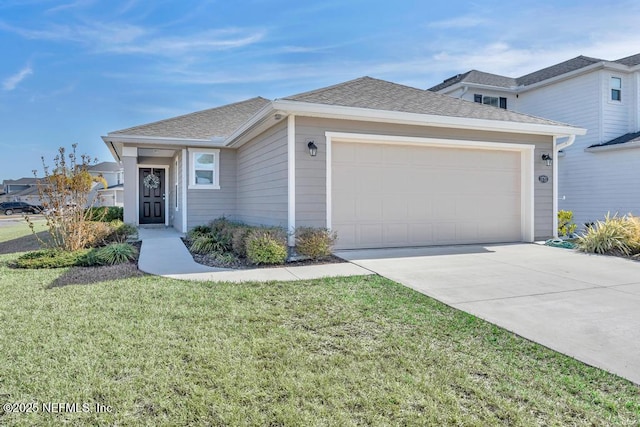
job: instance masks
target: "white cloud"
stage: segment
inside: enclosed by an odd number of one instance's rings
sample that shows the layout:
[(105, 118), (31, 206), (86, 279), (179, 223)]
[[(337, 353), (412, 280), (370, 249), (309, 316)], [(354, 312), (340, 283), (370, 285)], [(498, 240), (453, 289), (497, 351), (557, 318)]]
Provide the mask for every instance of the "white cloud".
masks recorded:
[(460, 16), (451, 19), (440, 21), (436, 21), (428, 23), (426, 27), (437, 29), (456, 29), (471, 28), (483, 25), (488, 23), (488, 21), (482, 18), (475, 16)]
[(0, 21), (0, 30), (12, 32), (28, 39), (55, 41), (69, 41), (86, 45), (92, 51), (98, 53), (133, 54), (142, 54), (160, 56), (172, 56), (192, 53), (196, 51), (216, 51), (239, 48), (257, 43), (263, 39), (266, 31), (262, 30), (235, 28), (227, 28), (205, 31), (182, 36), (158, 36), (154, 29), (123, 23), (87, 22), (83, 25), (57, 25), (42, 29), (29, 29), (13, 26)]
[(8, 91), (12, 91), (28, 76), (33, 74), (33, 70), (32, 70), (31, 66), (27, 65), (21, 70), (17, 73), (5, 79), (2, 84), (3, 90)]

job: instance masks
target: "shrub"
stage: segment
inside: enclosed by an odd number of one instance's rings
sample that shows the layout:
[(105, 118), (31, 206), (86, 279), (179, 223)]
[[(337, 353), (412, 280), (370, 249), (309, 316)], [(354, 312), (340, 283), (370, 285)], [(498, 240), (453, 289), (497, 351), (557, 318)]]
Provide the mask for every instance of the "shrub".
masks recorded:
[(225, 246), (214, 236), (210, 234), (206, 234), (198, 237), (192, 241), (190, 248), (193, 252), (201, 254), (209, 254), (215, 252), (225, 252)]
[(82, 258), (88, 254), (91, 250), (86, 249), (75, 251), (67, 251), (56, 249), (45, 249), (43, 250), (29, 252), (18, 257), (13, 265), (18, 268), (35, 269), (61, 268), (82, 265)]
[(199, 237), (200, 237), (204, 235), (210, 234), (212, 230), (209, 226), (204, 225), (200, 225), (196, 226), (187, 232), (187, 239), (191, 241), (193, 241)]
[(83, 222), (79, 222), (70, 227), (70, 231), (79, 235), (77, 239), (84, 242), (82, 247), (94, 247), (101, 246), (109, 242), (114, 233), (114, 228), (108, 223), (105, 222), (85, 221)]
[(576, 231), (577, 225), (573, 221), (573, 212), (571, 211), (560, 210), (558, 213), (558, 236), (570, 236)]
[(336, 233), (324, 228), (300, 227), (295, 230), (296, 242), (296, 249), (299, 254), (303, 255), (315, 260), (327, 257), (331, 254), (331, 250), (337, 238)]
[(240, 257), (247, 257), (246, 242), (247, 238), (251, 230), (250, 226), (238, 225), (232, 229), (231, 246), (233, 253)]
[(602, 254), (621, 255), (628, 256), (640, 252), (640, 219), (632, 216), (622, 217), (607, 215), (604, 221), (597, 221), (595, 225), (588, 228), (584, 234), (578, 238), (576, 243), (578, 250), (585, 252)]
[(85, 218), (90, 221), (95, 221), (112, 222), (116, 220), (123, 221), (123, 207), (112, 206), (108, 207), (104, 207), (91, 207), (85, 211)]
[(29, 217), (26, 219), (33, 233), (43, 246), (50, 245), (54, 248), (75, 251), (85, 248), (91, 244), (92, 238), (88, 233), (92, 231), (84, 225), (90, 215), (84, 210), (85, 205), (91, 207), (95, 202), (95, 197), (92, 188), (94, 183), (99, 182), (107, 189), (107, 183), (103, 177), (95, 177), (90, 174), (88, 169), (92, 160), (86, 155), (80, 155), (76, 153), (77, 144), (72, 144), (72, 152), (67, 152), (64, 147), (60, 147), (57, 154), (54, 158), (54, 167), (50, 168), (42, 157), (44, 177), (37, 180), (38, 195), (45, 210), (45, 218), (50, 238), (47, 243), (40, 239), (35, 230), (35, 225)]
[(287, 257), (287, 252), (286, 239), (282, 237), (285, 233), (281, 230), (261, 228), (252, 231), (247, 238), (246, 243), (247, 258), (255, 265), (265, 264), (269, 265), (274, 264), (281, 264), (285, 262)]
[(126, 243), (114, 243), (100, 248), (95, 251), (95, 257), (100, 265), (112, 265), (125, 263), (136, 259), (138, 253), (136, 248)]
[(137, 238), (137, 228), (130, 224), (125, 223), (120, 220), (115, 220), (109, 223), (113, 231), (112, 235), (110, 237), (110, 241), (118, 243), (124, 243), (129, 238)]

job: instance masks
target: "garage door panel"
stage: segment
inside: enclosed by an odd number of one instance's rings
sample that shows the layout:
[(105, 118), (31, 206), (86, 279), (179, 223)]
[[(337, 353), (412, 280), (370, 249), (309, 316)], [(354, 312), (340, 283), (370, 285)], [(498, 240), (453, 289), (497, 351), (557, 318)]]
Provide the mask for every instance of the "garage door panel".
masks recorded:
[[(332, 228), (338, 232), (337, 248), (393, 247), (397, 246), (519, 241), (521, 237), (520, 152), (488, 150), (405, 146), (385, 144), (347, 143), (335, 142), (333, 146), (332, 179)], [(340, 159), (341, 153), (345, 153), (347, 157)]]
[(409, 241), (409, 225), (406, 223), (394, 223), (390, 224), (385, 224), (384, 228), (383, 243), (390, 246), (406, 244), (407, 241)]

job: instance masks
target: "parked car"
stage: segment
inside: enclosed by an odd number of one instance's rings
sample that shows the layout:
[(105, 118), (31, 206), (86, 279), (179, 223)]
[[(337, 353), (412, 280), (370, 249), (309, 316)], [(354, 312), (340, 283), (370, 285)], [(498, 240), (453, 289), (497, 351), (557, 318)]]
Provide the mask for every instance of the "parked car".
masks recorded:
[(4, 202), (0, 204), (0, 212), (4, 212), (5, 215), (11, 215), (14, 213), (29, 213), (36, 214), (42, 212), (43, 208), (42, 206), (31, 205), (31, 204), (24, 202)]

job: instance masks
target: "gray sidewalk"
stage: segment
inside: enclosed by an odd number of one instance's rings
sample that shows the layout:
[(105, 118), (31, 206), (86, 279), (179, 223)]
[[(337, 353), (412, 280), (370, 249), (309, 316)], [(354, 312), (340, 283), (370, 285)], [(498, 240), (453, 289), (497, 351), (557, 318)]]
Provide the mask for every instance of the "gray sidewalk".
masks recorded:
[(371, 271), (351, 263), (326, 264), (305, 266), (262, 268), (240, 270), (209, 267), (196, 263), (181, 240), (182, 234), (171, 228), (138, 228), (139, 237), (142, 243), (138, 265), (140, 270), (150, 274), (184, 280), (238, 282), (257, 281), (261, 282), (272, 281), (290, 281), (314, 279), (328, 277), (366, 275), (373, 274)]

